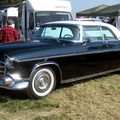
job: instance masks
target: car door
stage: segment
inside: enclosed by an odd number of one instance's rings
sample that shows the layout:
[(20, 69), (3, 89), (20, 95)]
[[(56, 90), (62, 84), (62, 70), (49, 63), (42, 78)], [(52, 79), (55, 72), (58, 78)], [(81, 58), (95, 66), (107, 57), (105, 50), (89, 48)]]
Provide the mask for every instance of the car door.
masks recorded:
[(106, 29), (110, 32), (112, 36), (112, 40), (106, 40), (105, 38), (104, 31), (105, 33), (104, 28), (101, 27), (103, 26), (84, 26), (83, 29), (83, 38), (85, 41), (83, 45), (79, 49), (79, 62), (80, 60), (79, 69), (80, 77), (87, 76), (91, 76), (91, 75), (95, 76), (101, 74), (108, 73), (119, 69), (120, 63), (119, 59), (120, 57), (119, 52), (118, 48), (119, 49), (118, 45), (120, 45), (120, 42), (118, 40), (117, 41), (115, 36), (112, 32), (112, 31), (107, 28)]
[(106, 27), (102, 27), (102, 32), (104, 39), (104, 40), (106, 44), (107, 50), (106, 48), (107, 51), (105, 57), (108, 62), (107, 61), (110, 70), (116, 71), (119, 70), (120, 66), (120, 40), (118, 40), (116, 36), (111, 29), (110, 29)]
[[(67, 61), (63, 67), (62, 72), (63, 70), (63, 79), (80, 80), (78, 79), (84, 78), (88, 75), (99, 73), (99, 71), (102, 71), (100, 66), (103, 61), (102, 62), (102, 57), (101, 53), (105, 50), (106, 50), (106, 44), (104, 43), (100, 27), (92, 26), (94, 27), (89, 26), (91, 27), (87, 26), (89, 27), (84, 27), (83, 33), (83, 37), (84, 41), (83, 43), (75, 43), (70, 46), (70, 45), (68, 46), (72, 49), (70, 50), (75, 49), (77, 53), (76, 55), (68, 57), (67, 59), (65, 58)], [(98, 67), (99, 64), (99, 69), (97, 69)], [(68, 48), (65, 49), (68, 50)]]
[[(83, 39), (83, 43), (77, 43), (66, 45), (64, 49), (68, 50), (70, 52), (71, 50), (75, 50), (76, 52), (76, 54), (62, 58), (63, 60), (59, 60), (65, 62), (62, 62), (62, 67), (60, 66), (62, 70), (63, 80), (66, 80), (61, 82), (65, 83), (64, 82), (74, 81), (87, 78), (94, 76), (100, 75), (114, 71), (119, 69), (120, 63), (119, 57), (120, 55), (119, 53), (120, 41), (116, 39), (116, 37), (112, 32), (112, 31), (107, 28), (105, 29), (108, 29), (104, 31), (105, 28), (102, 28), (102, 26), (84, 26), (83, 29), (83, 35), (81, 35)], [(113, 39), (105, 39), (105, 35), (104, 34), (106, 31), (107, 35), (109, 30), (110, 37), (109, 35), (107, 36)], [(68, 48), (69, 46), (69, 50)], [(66, 64), (63, 64), (64, 63)]]

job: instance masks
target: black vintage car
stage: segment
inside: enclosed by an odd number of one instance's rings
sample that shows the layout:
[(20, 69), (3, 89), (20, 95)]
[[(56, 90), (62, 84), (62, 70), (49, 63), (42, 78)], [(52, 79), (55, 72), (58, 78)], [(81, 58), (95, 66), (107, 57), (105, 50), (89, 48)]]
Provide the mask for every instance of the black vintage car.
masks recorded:
[(114, 27), (108, 24), (100, 22), (95, 22), (73, 21), (60, 21), (56, 22), (48, 23), (40, 26), (40, 29), (36, 32), (32, 38), (34, 40), (26, 42), (22, 42), (6, 44), (0, 44), (0, 85), (3, 87), (17, 90), (26, 89), (28, 94), (31, 98), (38, 99), (44, 97), (54, 90), (54, 89), (58, 83), (66, 83), (70, 82), (84, 79), (101, 75), (120, 70), (120, 32)]

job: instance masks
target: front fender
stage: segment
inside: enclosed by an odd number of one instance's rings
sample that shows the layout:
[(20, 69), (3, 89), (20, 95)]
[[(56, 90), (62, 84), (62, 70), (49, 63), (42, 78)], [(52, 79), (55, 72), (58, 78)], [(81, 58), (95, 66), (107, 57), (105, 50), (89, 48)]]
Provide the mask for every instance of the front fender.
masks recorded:
[(34, 71), (43, 67), (48, 67), (52, 68), (57, 75), (59, 74), (59, 78), (61, 79), (59, 79), (61, 82), (62, 78), (62, 72), (60, 67), (56, 62), (52, 61), (44, 61), (46, 62), (41, 62), (34, 65), (32, 69), (32, 71), (30, 75), (30, 80), (32, 77), (32, 73), (33, 75)]

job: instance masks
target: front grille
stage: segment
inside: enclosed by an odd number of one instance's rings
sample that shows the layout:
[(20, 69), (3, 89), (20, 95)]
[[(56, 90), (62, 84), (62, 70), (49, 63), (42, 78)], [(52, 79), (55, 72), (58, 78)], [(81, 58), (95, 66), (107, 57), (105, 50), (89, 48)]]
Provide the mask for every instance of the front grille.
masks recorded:
[(0, 62), (0, 77), (4, 76), (5, 74), (6, 69), (5, 68), (5, 64), (2, 62)]

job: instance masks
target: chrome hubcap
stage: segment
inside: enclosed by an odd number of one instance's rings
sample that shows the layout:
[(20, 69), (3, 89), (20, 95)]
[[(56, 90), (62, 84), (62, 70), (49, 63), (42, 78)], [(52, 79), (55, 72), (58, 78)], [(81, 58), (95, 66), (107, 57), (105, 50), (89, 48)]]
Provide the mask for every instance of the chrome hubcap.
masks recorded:
[(39, 92), (41, 93), (45, 91), (49, 88), (51, 80), (51, 78), (48, 73), (44, 72), (42, 72), (36, 76), (34, 86), (35, 84), (35, 89)]

